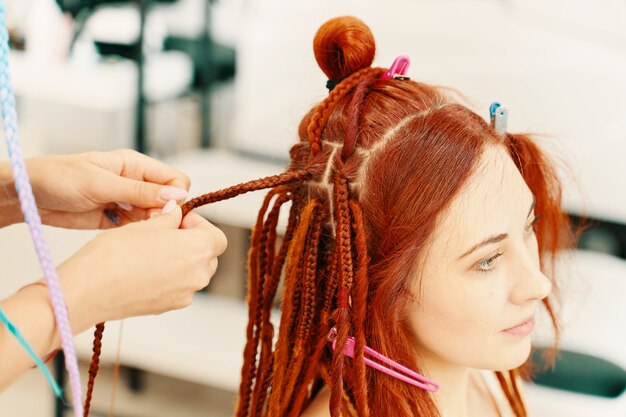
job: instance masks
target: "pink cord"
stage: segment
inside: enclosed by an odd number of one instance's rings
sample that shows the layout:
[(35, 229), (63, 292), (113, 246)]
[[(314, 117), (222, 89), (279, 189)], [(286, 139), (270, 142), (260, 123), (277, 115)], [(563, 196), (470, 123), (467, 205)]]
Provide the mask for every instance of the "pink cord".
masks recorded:
[[(365, 346), (364, 351), (366, 358), (364, 360), (367, 366), (377, 370), (409, 384), (427, 391), (434, 392), (438, 391), (440, 387), (437, 383), (411, 370), (370, 348)], [(343, 353), (350, 358), (354, 358), (355, 352), (355, 339), (349, 336)], [(332, 342), (332, 349), (336, 350), (336, 342), (337, 332), (336, 328), (332, 328), (328, 335), (328, 340)], [(382, 363), (375, 362), (366, 356), (374, 358)], [(383, 364), (390, 365), (387, 367)]]

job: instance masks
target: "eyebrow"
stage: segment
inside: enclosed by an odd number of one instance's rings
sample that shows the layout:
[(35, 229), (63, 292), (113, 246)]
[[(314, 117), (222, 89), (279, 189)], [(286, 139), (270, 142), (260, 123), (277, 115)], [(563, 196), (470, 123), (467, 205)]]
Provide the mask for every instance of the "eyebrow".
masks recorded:
[[(459, 259), (467, 256), (473, 252), (481, 248), (490, 244), (497, 243), (507, 238), (509, 233), (503, 233), (498, 235), (490, 237), (475, 245), (467, 251), (460, 256)], [(533, 201), (530, 208), (529, 212), (526, 217), (528, 218), (533, 211), (535, 207), (536, 203), (536, 199), (533, 194)]]

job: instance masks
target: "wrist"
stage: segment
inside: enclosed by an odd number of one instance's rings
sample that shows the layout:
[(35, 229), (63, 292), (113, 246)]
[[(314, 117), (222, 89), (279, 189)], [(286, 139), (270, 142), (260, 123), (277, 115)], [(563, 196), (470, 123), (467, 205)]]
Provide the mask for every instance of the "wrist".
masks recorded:
[(92, 280), (85, 280), (83, 276), (86, 269), (80, 270), (80, 267), (75, 265), (74, 257), (58, 267), (57, 271), (68, 311), (72, 333), (76, 335), (90, 328), (101, 321), (97, 313), (97, 305), (93, 299), (91, 288), (83, 288), (86, 282)]
[(19, 289), (16, 293), (19, 297), (24, 297), (29, 300), (28, 303), (29, 307), (34, 311), (47, 311), (46, 315), (49, 319), (52, 325), (49, 329), (48, 334), (43, 352), (41, 352), (41, 357), (47, 357), (53, 352), (59, 349), (61, 344), (61, 339), (57, 329), (53, 311), (49, 299), (48, 290), (45, 281), (38, 281), (29, 284)]

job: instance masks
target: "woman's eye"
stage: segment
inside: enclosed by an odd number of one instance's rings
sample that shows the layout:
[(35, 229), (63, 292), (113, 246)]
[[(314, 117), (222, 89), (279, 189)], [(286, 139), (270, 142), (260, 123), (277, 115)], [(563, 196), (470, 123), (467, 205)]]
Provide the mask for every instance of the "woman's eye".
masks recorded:
[(483, 261), (478, 264), (477, 269), (480, 272), (487, 272), (493, 270), (494, 268), (492, 265), (496, 258), (497, 259), (500, 255), (501, 257), (502, 253), (499, 253)]
[(536, 232), (535, 228), (537, 220), (539, 219), (540, 215), (535, 215), (535, 216), (531, 223), (525, 229), (527, 233)]

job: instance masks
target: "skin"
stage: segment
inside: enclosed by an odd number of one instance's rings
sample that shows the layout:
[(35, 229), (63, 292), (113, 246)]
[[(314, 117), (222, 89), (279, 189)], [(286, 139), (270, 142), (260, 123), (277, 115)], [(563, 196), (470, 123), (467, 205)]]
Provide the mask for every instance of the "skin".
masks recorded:
[[(218, 257), (226, 248), (226, 238), (222, 232), (199, 215), (190, 212), (184, 219), (176, 200), (183, 200), (189, 187), (189, 179), (183, 174), (160, 162), (129, 150), (44, 157), (27, 160), (26, 165), (43, 223), (63, 228), (108, 229), (89, 242), (70, 258), (56, 268), (64, 295), (73, 333), (77, 334), (100, 322), (135, 316), (161, 313), (189, 305), (195, 292), (205, 287), (216, 270)], [(37, 283), (25, 287), (0, 303), (4, 311), (40, 357), (44, 357), (60, 346), (60, 337), (56, 328), (46, 286)], [(33, 365), (32, 361), (4, 326), (0, 326), (0, 391)], [(22, 220), (8, 163), (0, 162), (0, 225), (5, 226)], [(103, 213), (108, 209), (115, 209), (119, 219), (115, 223)], [(130, 204), (127, 211), (118, 207), (117, 202)]]
[[(540, 269), (537, 240), (532, 225), (535, 213), (529, 211), (533, 202), (532, 193), (503, 146), (487, 146), (476, 171), (442, 214), (422, 259), (416, 263), (416, 275), (413, 287), (413, 309), (408, 315), (409, 326), (413, 330), (415, 351), (424, 374), (441, 385), (441, 389), (432, 395), (443, 417), (489, 416), (495, 413), (492, 403), (476, 383), (479, 370), (510, 370), (523, 364), (531, 352), (531, 335), (515, 336), (502, 332), (532, 317), (538, 305), (551, 292), (551, 283)], [(303, 416), (308, 417), (329, 416), (328, 405), (330, 394), (326, 386)], [(468, 255), (461, 257), (468, 250), (489, 237), (507, 233), (507, 238), (480, 248)]]

